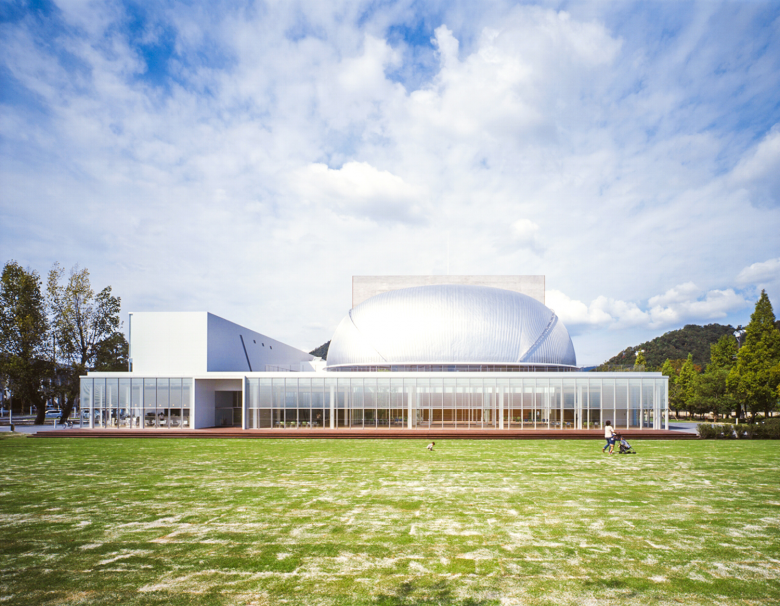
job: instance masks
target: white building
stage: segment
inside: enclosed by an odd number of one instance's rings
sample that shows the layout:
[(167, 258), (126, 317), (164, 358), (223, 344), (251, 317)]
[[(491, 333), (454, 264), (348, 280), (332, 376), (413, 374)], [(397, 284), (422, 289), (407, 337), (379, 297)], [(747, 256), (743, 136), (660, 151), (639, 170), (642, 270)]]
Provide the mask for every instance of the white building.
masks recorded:
[(622, 428), (668, 428), (667, 378), (656, 372), (598, 373), (579, 371), (569, 332), (554, 312), (544, 305), (544, 276), (428, 277), (356, 277), (353, 281), (353, 307), (335, 331), (326, 362), (278, 341), (208, 313), (131, 313), (129, 326), (131, 371), (124, 373), (91, 373), (81, 379), (81, 408), (91, 427), (152, 428), (200, 428), (227, 426), (249, 429), (296, 428), (348, 428), (575, 429), (600, 428), (607, 419)]

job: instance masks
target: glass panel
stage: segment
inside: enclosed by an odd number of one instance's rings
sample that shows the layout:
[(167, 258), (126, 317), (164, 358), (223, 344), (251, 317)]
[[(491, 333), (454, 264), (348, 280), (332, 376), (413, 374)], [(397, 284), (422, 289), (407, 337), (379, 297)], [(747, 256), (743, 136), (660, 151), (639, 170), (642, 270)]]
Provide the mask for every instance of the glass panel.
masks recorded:
[(143, 379), (132, 379), (131, 384), (131, 397), (132, 401), (131, 416), (130, 426), (138, 428), (142, 427), (143, 409)]
[[(272, 410), (269, 408), (261, 408), (256, 411), (256, 427), (260, 429), (268, 429), (273, 427), (272, 418)], [(270, 385), (269, 387), (269, 396), (270, 394)]]
[(79, 404), (81, 411), (81, 427), (93, 425), (90, 421), (94, 419), (92, 395), (93, 391), (93, 379), (80, 379), (80, 399)]
[(363, 383), (362, 379), (353, 379), (351, 382), (351, 421), (350, 425), (353, 427), (363, 427)]
[(118, 427), (118, 379), (106, 379), (106, 421), (108, 427)]
[(391, 388), (390, 400), (391, 404), (390, 421), (391, 426), (396, 427), (403, 427), (405, 417), (404, 410), (404, 385), (403, 380), (395, 379), (391, 379)]
[(263, 408), (272, 408), (272, 379), (258, 379), (258, 407)]
[(364, 397), (363, 403), (364, 413), (364, 427), (369, 428), (373, 428), (377, 426), (376, 411), (376, 396), (377, 384), (375, 379), (366, 379), (364, 382), (364, 389), (363, 393)]
[(602, 387), (602, 409), (601, 414), (602, 420), (602, 424), (606, 424), (606, 420), (610, 420), (614, 428), (615, 425), (615, 409), (614, 386), (614, 380), (607, 381), (605, 380)]
[(156, 390), (156, 379), (144, 379), (144, 394), (143, 398), (144, 406), (144, 427), (157, 427), (156, 406), (156, 399), (157, 395)]
[(118, 415), (121, 427), (131, 427), (132, 416), (131, 413), (131, 379), (119, 379), (119, 411)]
[(523, 385), (523, 399), (522, 408), (523, 412), (522, 421), (522, 429), (533, 429), (536, 421), (536, 409), (534, 405), (534, 391), (535, 387), (533, 383), (525, 381)]
[(272, 379), (272, 389), (273, 393), (272, 400), (272, 404), (274, 408), (284, 408), (285, 404), (285, 388), (284, 379)]
[(563, 400), (562, 404), (563, 406), (562, 429), (572, 429), (576, 428), (575, 409), (575, 385), (573, 381), (567, 380), (563, 380)]
[(102, 428), (106, 427), (105, 395), (105, 379), (94, 379), (94, 426)]
[(165, 378), (159, 378), (157, 381), (157, 422), (159, 427), (169, 427), (169, 406), (170, 402), (169, 395), (169, 379)]
[(615, 386), (615, 419), (613, 423), (617, 428), (626, 428), (628, 421), (628, 380), (617, 379)]
[(182, 379), (182, 402), (181, 427), (186, 428), (190, 427), (190, 412), (192, 404), (191, 394), (192, 396), (192, 379)]
[(644, 420), (643, 427), (650, 428), (654, 428), (655, 408), (654, 395), (655, 391), (653, 382), (644, 381), (643, 386), (643, 394), (642, 407), (644, 412), (643, 417)]
[(549, 428), (549, 393), (548, 395), (549, 383), (547, 380), (541, 379), (536, 382), (534, 394), (534, 399), (536, 415), (535, 428)]
[(630, 415), (629, 420), (629, 426), (635, 428), (640, 427), (640, 421), (641, 385), (641, 380), (631, 380), (629, 384)]

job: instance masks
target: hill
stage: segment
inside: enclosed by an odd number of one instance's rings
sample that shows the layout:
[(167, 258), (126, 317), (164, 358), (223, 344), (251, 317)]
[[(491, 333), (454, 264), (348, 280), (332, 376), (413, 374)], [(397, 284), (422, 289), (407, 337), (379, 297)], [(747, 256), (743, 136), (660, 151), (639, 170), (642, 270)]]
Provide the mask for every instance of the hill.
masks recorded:
[(735, 328), (729, 325), (709, 324), (704, 326), (694, 325), (687, 325), (681, 329), (671, 331), (650, 341), (626, 349), (604, 363), (610, 365), (633, 365), (638, 350), (644, 350), (648, 368), (655, 369), (660, 369), (666, 359), (685, 359), (691, 352), (694, 363), (704, 368), (710, 362), (710, 345), (715, 343), (725, 334), (733, 334)]
[(311, 351), (308, 353), (311, 355), (322, 358), (323, 360), (327, 360), (327, 356), (329, 348), (330, 340)]

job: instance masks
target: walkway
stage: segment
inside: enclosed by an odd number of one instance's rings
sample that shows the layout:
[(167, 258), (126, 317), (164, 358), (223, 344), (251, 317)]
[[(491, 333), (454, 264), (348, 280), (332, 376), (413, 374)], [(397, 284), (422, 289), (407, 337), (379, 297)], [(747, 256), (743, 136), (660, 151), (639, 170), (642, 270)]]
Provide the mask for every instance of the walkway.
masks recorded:
[[(32, 437), (85, 438), (218, 438), (293, 439), (408, 439), (431, 440), (443, 439), (516, 440), (565, 439), (581, 439), (604, 440), (603, 430), (507, 430), (485, 429), (267, 429), (243, 430), (239, 428), (209, 428), (196, 430), (190, 429), (59, 429), (55, 431), (38, 431)], [(621, 430), (622, 435), (629, 439), (667, 440), (672, 439), (698, 439), (697, 435), (685, 432), (660, 430)]]

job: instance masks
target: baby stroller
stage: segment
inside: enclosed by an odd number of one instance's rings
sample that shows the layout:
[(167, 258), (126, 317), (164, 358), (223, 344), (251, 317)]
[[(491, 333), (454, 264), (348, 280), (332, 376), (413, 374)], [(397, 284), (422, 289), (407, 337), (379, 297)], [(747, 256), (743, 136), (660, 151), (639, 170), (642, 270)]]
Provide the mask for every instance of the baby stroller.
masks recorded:
[(636, 452), (627, 441), (621, 434), (616, 434), (616, 438), (619, 442), (619, 454), (637, 454)]

